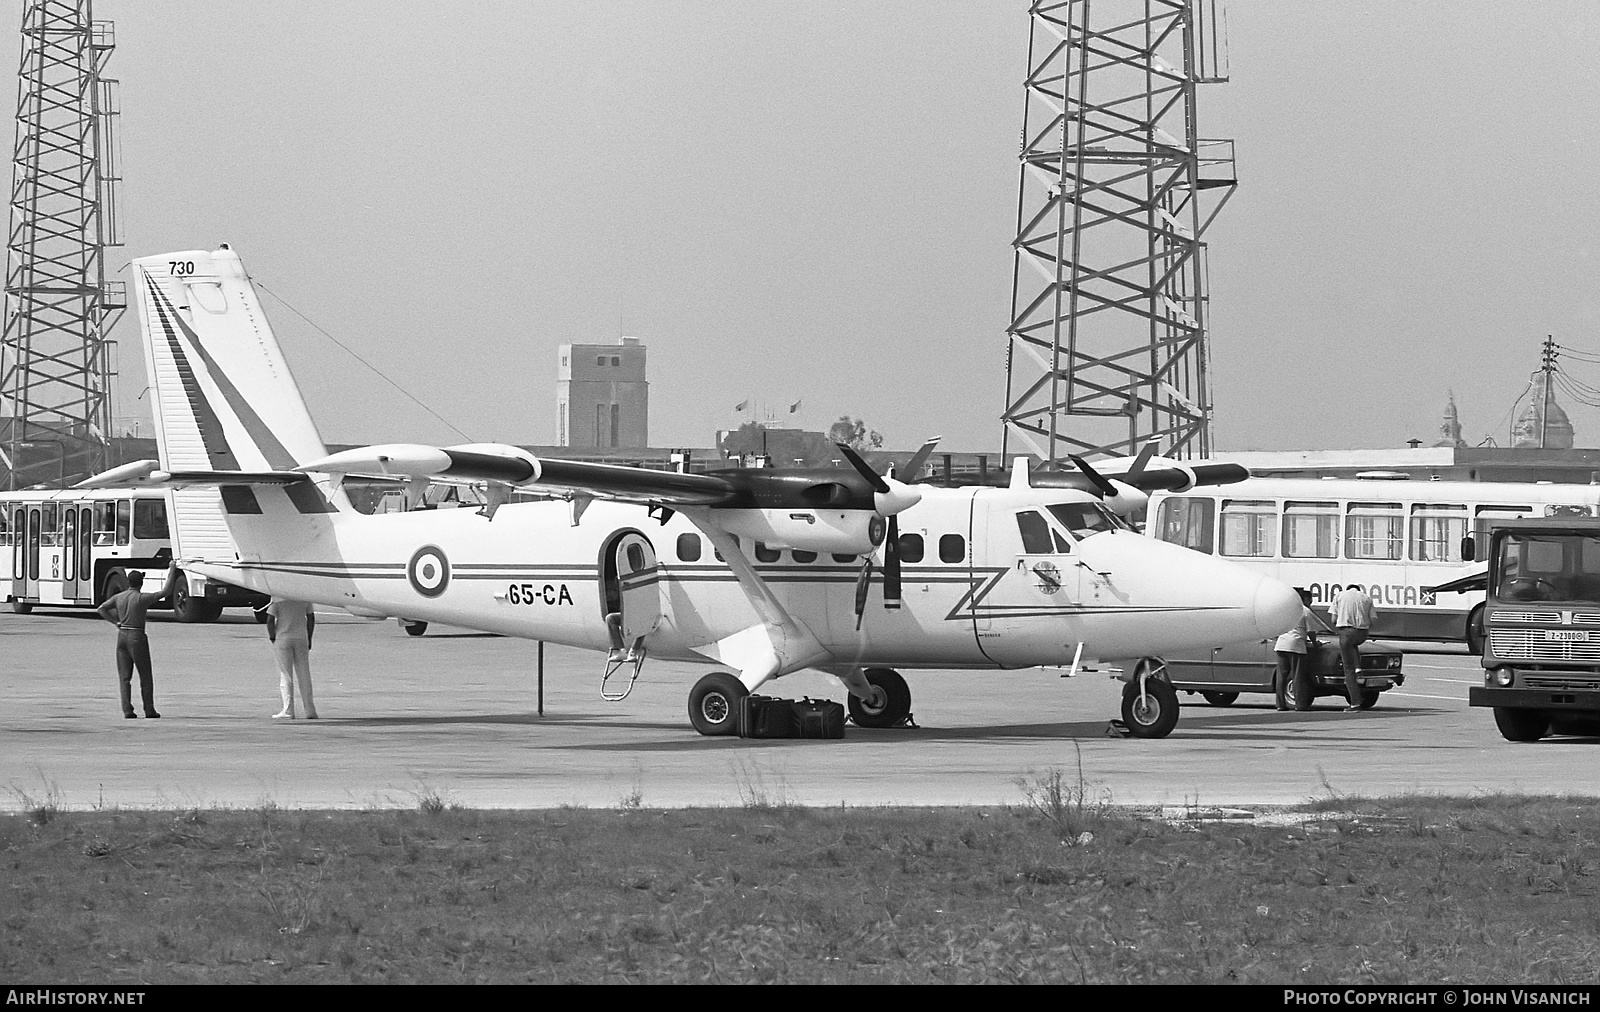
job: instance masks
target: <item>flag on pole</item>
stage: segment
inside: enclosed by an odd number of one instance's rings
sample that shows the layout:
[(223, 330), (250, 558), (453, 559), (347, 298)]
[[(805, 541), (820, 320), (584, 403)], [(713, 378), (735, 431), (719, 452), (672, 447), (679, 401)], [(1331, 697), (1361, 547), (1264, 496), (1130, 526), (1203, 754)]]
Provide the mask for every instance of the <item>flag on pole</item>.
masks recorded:
[(749, 402), (748, 399), (738, 403), (733, 409), (734, 411), (739, 412), (744, 411), (747, 407)]
[(796, 413), (802, 404), (802, 400), (798, 400), (789, 405), (789, 413), (792, 414)]

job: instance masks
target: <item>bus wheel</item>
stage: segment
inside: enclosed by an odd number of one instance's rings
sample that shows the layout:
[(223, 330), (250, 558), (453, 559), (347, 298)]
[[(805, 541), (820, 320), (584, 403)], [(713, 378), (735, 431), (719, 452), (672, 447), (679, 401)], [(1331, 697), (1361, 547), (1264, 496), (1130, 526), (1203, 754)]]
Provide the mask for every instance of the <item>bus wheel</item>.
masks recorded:
[(1494, 707), (1493, 712), (1495, 723), (1506, 740), (1516, 742), (1528, 742), (1537, 741), (1545, 736), (1550, 726), (1550, 721), (1547, 715), (1538, 711), (1520, 708), (1504, 707)]
[(186, 623), (199, 623), (213, 621), (220, 616), (221, 607), (203, 597), (197, 598), (190, 593), (185, 578), (180, 578), (172, 593), (172, 609), (178, 621)]
[(1239, 697), (1239, 692), (1202, 691), (1202, 695), (1209, 705), (1220, 707), (1226, 707), (1232, 705)]
[(1165, 738), (1177, 723), (1179, 707), (1176, 691), (1166, 680), (1150, 677), (1145, 679), (1145, 695), (1141, 702), (1138, 678), (1131, 680), (1124, 687), (1121, 708), (1124, 723), (1134, 736), (1144, 738)]
[(1483, 653), (1484, 641), (1484, 605), (1479, 605), (1473, 610), (1468, 619), (1466, 633), (1466, 642), (1472, 655), (1481, 657)]
[(106, 577), (103, 586), (102, 601), (129, 589), (129, 584), (125, 573), (121, 568), (111, 570)]
[(15, 614), (24, 615), (31, 613), (34, 607), (33, 603), (14, 599), (11, 603), (11, 609)]

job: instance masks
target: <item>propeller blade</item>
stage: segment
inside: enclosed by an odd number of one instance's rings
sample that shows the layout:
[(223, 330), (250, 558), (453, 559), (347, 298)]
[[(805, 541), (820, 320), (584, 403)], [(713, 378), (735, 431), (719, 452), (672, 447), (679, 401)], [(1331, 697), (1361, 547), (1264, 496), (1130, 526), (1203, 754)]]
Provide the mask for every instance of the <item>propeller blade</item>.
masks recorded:
[(935, 436), (924, 443), (906, 465), (905, 470), (908, 477), (913, 481), (920, 477), (921, 471), (937, 444), (942, 440), (942, 436)]
[(869, 589), (872, 566), (870, 556), (865, 561), (857, 580), (855, 594), (855, 607), (856, 631), (860, 630)]
[(872, 469), (858, 453), (846, 444), (837, 442), (836, 445), (851, 464), (868, 482), (873, 491), (877, 493), (886, 493), (891, 490), (881, 475)]
[(898, 610), (902, 604), (901, 563), (898, 544), (899, 538), (898, 516), (891, 515), (888, 520), (888, 530), (884, 546), (884, 565), (883, 584), (884, 606), (886, 610)]
[(1080, 455), (1069, 455), (1069, 459), (1089, 478), (1104, 497), (1115, 498), (1119, 493), (1116, 487), (1084, 460)]

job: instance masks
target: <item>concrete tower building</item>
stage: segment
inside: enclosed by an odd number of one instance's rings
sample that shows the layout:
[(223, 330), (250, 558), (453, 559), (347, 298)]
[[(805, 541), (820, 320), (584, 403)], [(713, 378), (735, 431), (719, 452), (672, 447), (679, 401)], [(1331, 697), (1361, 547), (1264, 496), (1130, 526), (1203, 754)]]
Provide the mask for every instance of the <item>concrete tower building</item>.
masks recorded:
[(572, 344), (560, 345), (557, 390), (558, 420), (557, 444), (564, 447), (602, 449), (619, 448), (643, 448), (648, 446), (648, 415), (647, 348), (635, 337), (622, 337), (619, 344)]

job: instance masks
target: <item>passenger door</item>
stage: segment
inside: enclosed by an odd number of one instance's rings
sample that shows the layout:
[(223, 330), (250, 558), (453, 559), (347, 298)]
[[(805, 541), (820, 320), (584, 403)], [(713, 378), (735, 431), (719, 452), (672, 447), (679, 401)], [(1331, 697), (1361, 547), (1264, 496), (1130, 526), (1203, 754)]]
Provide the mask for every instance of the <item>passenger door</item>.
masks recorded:
[(657, 559), (652, 546), (642, 535), (630, 532), (619, 538), (613, 549), (613, 569), (618, 585), (622, 635), (625, 647), (652, 632), (660, 625), (662, 617)]

